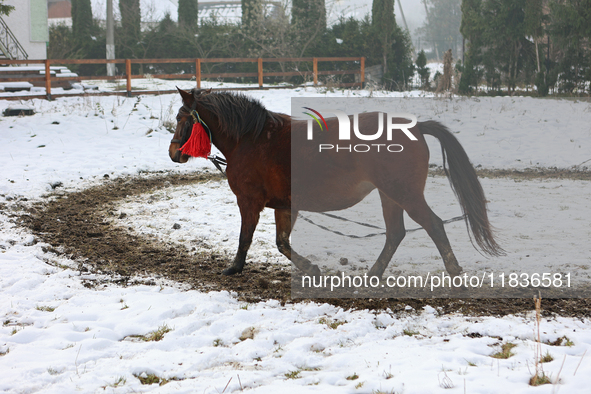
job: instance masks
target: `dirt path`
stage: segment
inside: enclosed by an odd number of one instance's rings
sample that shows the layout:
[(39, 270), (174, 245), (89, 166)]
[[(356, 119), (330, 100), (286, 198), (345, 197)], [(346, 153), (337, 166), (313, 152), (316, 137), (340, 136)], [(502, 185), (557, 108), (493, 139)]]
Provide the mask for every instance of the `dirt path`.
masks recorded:
[[(213, 290), (235, 291), (240, 299), (249, 303), (269, 299), (276, 299), (282, 302), (308, 302), (290, 299), (291, 287), (291, 271), (283, 266), (276, 266), (269, 264), (248, 264), (241, 275), (226, 277), (220, 274), (223, 268), (230, 264), (226, 257), (212, 252), (193, 254), (182, 245), (164, 243), (153, 238), (131, 234), (124, 229), (108, 222), (118, 219), (114, 207), (117, 201), (125, 197), (174, 186), (193, 184), (211, 180), (222, 180), (221, 175), (204, 173), (189, 175), (152, 173), (106, 181), (102, 184), (79, 192), (66, 193), (58, 191), (29, 207), (15, 219), (29, 228), (39, 240), (52, 246), (45, 251), (67, 256), (79, 263), (79, 271), (101, 273), (104, 279), (84, 282), (87, 287), (101, 286), (106, 281), (124, 285), (136, 284), (138, 276), (146, 278), (162, 277), (185, 284), (192, 288), (206, 291)], [(443, 313), (460, 312), (473, 315), (500, 315), (513, 314), (533, 310), (533, 301), (528, 299), (482, 299), (476, 300), (462, 299), (324, 299), (317, 300), (345, 308), (402, 311), (408, 305), (419, 311), (426, 305), (440, 308)], [(591, 316), (591, 300), (586, 299), (543, 300), (544, 313), (566, 316)], [(528, 172), (506, 171), (482, 171), (479, 175), (486, 177), (506, 176), (524, 178), (540, 177), (549, 178), (591, 179), (591, 174), (586, 172), (545, 170)], [(142, 283), (155, 284), (154, 280), (146, 279)], [(49, 259), (48, 264), (56, 264)]]

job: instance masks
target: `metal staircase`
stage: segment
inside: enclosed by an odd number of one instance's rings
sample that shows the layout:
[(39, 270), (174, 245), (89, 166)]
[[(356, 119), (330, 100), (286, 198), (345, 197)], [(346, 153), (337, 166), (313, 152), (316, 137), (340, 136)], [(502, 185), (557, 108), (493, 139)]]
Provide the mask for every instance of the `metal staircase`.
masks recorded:
[(0, 16), (0, 59), (20, 60), (24, 60), (28, 59), (28, 55), (9, 28), (2, 18)]

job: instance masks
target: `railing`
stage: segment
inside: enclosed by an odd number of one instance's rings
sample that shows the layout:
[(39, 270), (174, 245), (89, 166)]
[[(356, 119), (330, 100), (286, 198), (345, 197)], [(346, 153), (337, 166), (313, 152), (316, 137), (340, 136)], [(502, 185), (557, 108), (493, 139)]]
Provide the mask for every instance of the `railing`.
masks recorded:
[[(152, 78), (173, 79), (195, 79), (196, 87), (201, 88), (203, 79), (220, 78), (257, 78), (259, 89), (293, 88), (295, 86), (264, 86), (263, 81), (265, 77), (295, 77), (311, 78), (315, 87), (319, 84), (318, 76), (332, 75), (359, 75), (356, 82), (342, 83), (333, 83), (334, 87), (346, 87), (363, 86), (365, 74), (365, 57), (341, 57), (339, 58), (220, 58), (188, 59), (89, 59), (5, 60), (0, 59), (0, 65), (15, 64), (45, 64), (45, 76), (22, 78), (0, 78), (0, 82), (28, 81), (26, 82), (45, 80), (46, 99), (52, 99), (51, 88), (51, 82), (66, 79), (71, 81), (94, 80), (126, 80), (126, 92), (105, 92), (101, 94), (124, 94), (128, 96), (143, 94), (160, 94), (176, 92), (176, 90), (165, 90), (153, 91), (141, 90), (133, 91), (131, 83), (132, 79), (146, 78), (146, 75), (132, 75), (132, 64), (153, 64), (190, 63), (195, 65), (195, 73), (169, 74), (150, 74)], [(50, 69), (51, 65), (82, 64), (106, 64), (108, 63), (125, 64), (125, 74), (114, 76), (83, 76), (63, 78), (51, 77)], [(207, 73), (202, 72), (202, 63), (257, 63), (257, 72)], [(312, 71), (264, 71), (264, 63), (271, 63), (312, 62)], [(359, 69), (349, 70), (318, 70), (318, 62), (352, 62), (359, 63)], [(24, 95), (20, 96), (11, 95), (0, 99), (43, 97), (39, 96)], [(213, 90), (241, 90), (253, 88), (219, 88)], [(53, 97), (65, 96), (60, 94)]]
[(28, 59), (28, 54), (20, 44), (7, 25), (0, 16), (0, 50), (6, 58), (11, 59)]

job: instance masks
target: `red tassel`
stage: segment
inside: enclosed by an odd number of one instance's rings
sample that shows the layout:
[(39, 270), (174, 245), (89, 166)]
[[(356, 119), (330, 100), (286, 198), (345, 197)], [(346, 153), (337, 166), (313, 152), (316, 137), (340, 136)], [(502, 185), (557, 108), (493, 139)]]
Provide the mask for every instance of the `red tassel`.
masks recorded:
[(203, 126), (199, 123), (195, 123), (192, 129), (192, 133), (189, 139), (179, 150), (184, 154), (194, 157), (200, 157), (207, 158), (211, 151), (211, 142), (209, 137)]

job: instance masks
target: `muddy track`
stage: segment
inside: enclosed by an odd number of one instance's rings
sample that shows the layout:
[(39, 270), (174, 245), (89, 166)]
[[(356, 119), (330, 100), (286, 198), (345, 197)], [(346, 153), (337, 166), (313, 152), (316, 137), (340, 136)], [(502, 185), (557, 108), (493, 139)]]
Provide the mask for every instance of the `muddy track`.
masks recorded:
[[(110, 224), (117, 216), (114, 208), (116, 203), (123, 198), (173, 186), (188, 185), (207, 181), (224, 179), (219, 174), (203, 173), (188, 175), (161, 173), (150, 173), (136, 176), (107, 180), (102, 184), (82, 191), (69, 193), (55, 192), (26, 209), (16, 220), (30, 229), (39, 240), (50, 245), (46, 252), (69, 257), (78, 263), (78, 269), (84, 273), (91, 272), (103, 274), (100, 280), (86, 280), (85, 286), (95, 287), (107, 282), (129, 285), (137, 283), (140, 276), (141, 283), (156, 284), (151, 278), (166, 278), (203, 291), (225, 290), (237, 293), (239, 299), (246, 302), (256, 302), (269, 299), (278, 299), (281, 303), (292, 302), (305, 302), (309, 300), (291, 299), (291, 273), (288, 267), (249, 263), (242, 274), (230, 277), (222, 276), (221, 271), (231, 263), (227, 257), (211, 252), (193, 253), (182, 245), (164, 243), (154, 238), (132, 234), (120, 226)], [(438, 308), (444, 313), (460, 312), (471, 315), (504, 315), (524, 312), (533, 310), (533, 301), (527, 299), (367, 299), (323, 299), (315, 301), (326, 302), (347, 309), (359, 309), (403, 311), (408, 304), (418, 311), (426, 304)], [(544, 313), (566, 316), (591, 316), (591, 300), (586, 299), (543, 300)], [(552, 174), (548, 171), (537, 177), (550, 178), (591, 179), (590, 173), (573, 172)], [(522, 172), (487, 172), (479, 174), (483, 176), (494, 176), (525, 177)], [(533, 174), (529, 173), (526, 178), (533, 178)]]

